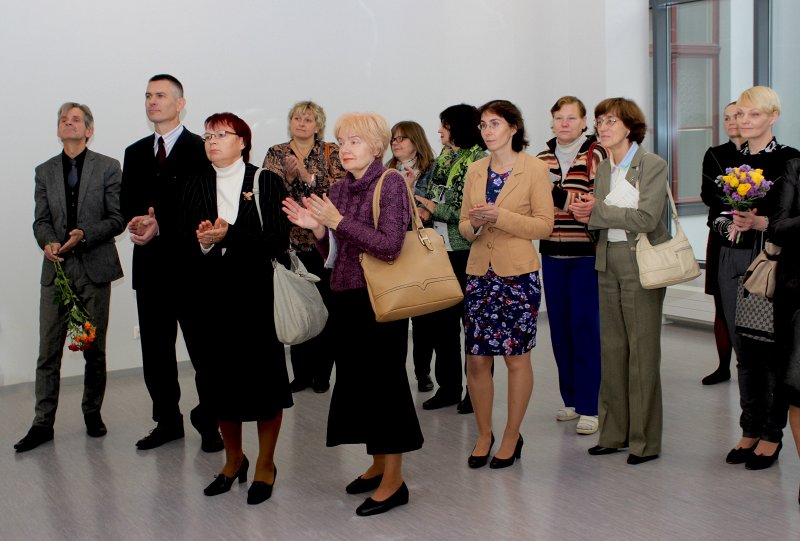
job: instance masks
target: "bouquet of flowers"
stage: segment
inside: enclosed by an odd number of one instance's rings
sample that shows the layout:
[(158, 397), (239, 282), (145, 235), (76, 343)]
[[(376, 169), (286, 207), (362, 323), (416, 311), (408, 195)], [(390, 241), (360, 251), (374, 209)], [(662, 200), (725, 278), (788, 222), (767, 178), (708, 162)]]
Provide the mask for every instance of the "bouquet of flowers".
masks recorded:
[(67, 348), (72, 351), (83, 351), (89, 348), (95, 340), (96, 334), (96, 327), (92, 324), (89, 314), (81, 307), (79, 299), (72, 289), (69, 281), (60, 263), (55, 261), (56, 276), (54, 282), (58, 290), (55, 302), (67, 307), (68, 336), (71, 341)]
[[(723, 190), (723, 201), (735, 210), (746, 211), (754, 207), (755, 202), (764, 197), (772, 185), (772, 182), (764, 178), (762, 169), (754, 169), (745, 164), (734, 168), (726, 168), (724, 175), (720, 175), (716, 178), (716, 182)], [(741, 231), (732, 231), (728, 238), (733, 244), (741, 241)]]

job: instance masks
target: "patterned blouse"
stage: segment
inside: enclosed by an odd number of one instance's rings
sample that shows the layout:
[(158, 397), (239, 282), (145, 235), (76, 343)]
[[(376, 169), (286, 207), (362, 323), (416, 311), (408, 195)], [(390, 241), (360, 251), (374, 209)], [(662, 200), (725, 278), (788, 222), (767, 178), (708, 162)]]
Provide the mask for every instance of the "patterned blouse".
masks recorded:
[(426, 191), (425, 197), (436, 203), (435, 211), (431, 220), (446, 223), (448, 236), (451, 248), (455, 251), (469, 249), (470, 243), (460, 235), (458, 231), (465, 178), (469, 164), (488, 155), (478, 144), (471, 148), (452, 151), (447, 146), (436, 160)]
[[(344, 177), (346, 173), (340, 162), (338, 145), (317, 140), (308, 156), (304, 161), (304, 165), (308, 172), (316, 176), (316, 184), (313, 188), (298, 178), (291, 182), (286, 181), (283, 163), (284, 158), (296, 154), (291, 148), (289, 142), (272, 146), (268, 151), (263, 163), (263, 167), (277, 174), (283, 178), (290, 197), (299, 202), (302, 197), (307, 197), (314, 193), (321, 197), (323, 193), (328, 193), (331, 185), (338, 180)], [(312, 232), (298, 226), (292, 226), (290, 233), (290, 243), (296, 250), (305, 252), (315, 250), (315, 240)]]

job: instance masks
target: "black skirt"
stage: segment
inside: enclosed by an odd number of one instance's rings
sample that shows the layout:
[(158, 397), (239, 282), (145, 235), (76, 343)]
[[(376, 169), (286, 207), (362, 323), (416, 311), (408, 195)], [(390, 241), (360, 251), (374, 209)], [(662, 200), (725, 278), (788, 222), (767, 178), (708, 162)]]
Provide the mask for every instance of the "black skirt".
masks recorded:
[(327, 432), (327, 446), (335, 446), (341, 444), (366, 444), (368, 454), (392, 454), (409, 452), (422, 448), (423, 438), (412, 397), (406, 370), (408, 335), (408, 319), (386, 323), (376, 323), (366, 288), (340, 292), (333, 292), (330, 310), (330, 320), (334, 328), (332, 333), (336, 363), (336, 379), (332, 395)]

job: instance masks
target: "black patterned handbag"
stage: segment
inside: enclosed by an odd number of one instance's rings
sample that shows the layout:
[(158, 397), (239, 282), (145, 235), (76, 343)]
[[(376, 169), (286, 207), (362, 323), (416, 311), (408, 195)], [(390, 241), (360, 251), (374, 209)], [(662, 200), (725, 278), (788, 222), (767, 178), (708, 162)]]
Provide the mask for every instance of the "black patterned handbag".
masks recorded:
[(741, 276), (738, 282), (735, 322), (735, 333), (761, 342), (774, 342), (774, 308), (772, 298), (750, 293), (744, 285), (745, 276)]

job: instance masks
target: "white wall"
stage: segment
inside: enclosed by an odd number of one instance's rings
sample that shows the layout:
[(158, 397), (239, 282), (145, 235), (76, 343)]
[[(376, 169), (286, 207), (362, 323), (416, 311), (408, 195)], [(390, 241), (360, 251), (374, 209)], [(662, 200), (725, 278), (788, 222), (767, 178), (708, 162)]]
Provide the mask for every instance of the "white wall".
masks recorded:
[[(650, 101), (647, 67), (647, 3), (640, 0), (535, 0), (406, 0), (399, 2), (272, 0), (268, 1), (146, 0), (126, 3), (46, 0), (8, 3), (0, 20), (1, 72), (0, 96), (6, 114), (0, 142), (5, 158), (0, 215), (3, 255), (0, 261), (0, 386), (33, 379), (38, 341), (38, 281), (42, 257), (31, 233), (33, 210), (33, 167), (61, 151), (56, 135), (56, 108), (70, 99), (91, 105), (97, 128), (91, 149), (121, 159), (126, 146), (151, 130), (143, 111), (143, 95), (148, 77), (161, 71), (174, 74), (185, 83), (187, 106), (184, 122), (191, 131), (201, 132), (204, 117), (226, 109), (241, 115), (254, 129), (253, 162), (260, 162), (270, 145), (287, 140), (285, 115), (293, 102), (310, 98), (325, 106), (331, 128), (339, 113), (354, 110), (376, 110), (392, 122), (415, 119), (425, 127), (432, 142), (437, 143), (438, 113), (447, 106), (464, 101), (476, 105), (493, 98), (511, 99), (524, 111), (533, 150), (538, 151), (549, 136), (549, 106), (562, 94), (580, 95), (590, 109), (606, 95), (624, 95), (645, 103)], [(137, 315), (130, 285), (131, 243), (122, 235), (117, 244), (127, 276), (113, 285), (107, 362), (110, 370), (140, 365), (139, 342), (132, 338)], [(82, 358), (70, 352), (64, 358), (63, 376), (82, 373)], [(224, 318), (219, 325), (220, 335), (237, 331), (224, 326)]]

